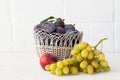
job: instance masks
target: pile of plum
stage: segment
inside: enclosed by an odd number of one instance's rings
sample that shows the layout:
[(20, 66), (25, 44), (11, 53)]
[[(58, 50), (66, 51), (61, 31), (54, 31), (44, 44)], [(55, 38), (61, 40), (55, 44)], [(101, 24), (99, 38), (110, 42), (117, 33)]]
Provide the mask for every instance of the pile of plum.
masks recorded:
[(59, 46), (63, 46), (72, 47), (75, 45), (73, 44), (79, 43), (81, 40), (82, 35), (79, 31), (75, 29), (75, 25), (71, 24), (65, 24), (64, 19), (60, 18), (56, 18), (52, 16), (49, 17), (40, 22), (40, 24), (37, 24), (34, 28), (34, 30), (37, 35), (37, 40), (40, 40), (38, 41), (39, 43), (37, 44), (44, 45)]
[(71, 33), (71, 34), (75, 32), (79, 32), (75, 29), (75, 25), (70, 24), (66, 24), (64, 23), (64, 19), (58, 18), (56, 18), (52, 16), (49, 17), (44, 20), (39, 23), (41, 24), (36, 25), (34, 28), (34, 30), (41, 28), (51, 33), (56, 33), (60, 34)]

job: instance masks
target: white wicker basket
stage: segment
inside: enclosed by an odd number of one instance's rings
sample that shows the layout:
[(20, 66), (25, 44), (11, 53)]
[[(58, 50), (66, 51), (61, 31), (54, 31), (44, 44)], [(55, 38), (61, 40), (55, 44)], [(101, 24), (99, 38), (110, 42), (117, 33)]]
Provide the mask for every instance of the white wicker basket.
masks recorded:
[(48, 53), (53, 55), (57, 57), (59, 61), (60, 60), (61, 60), (71, 57), (70, 52), (74, 45), (80, 42), (81, 42), (83, 34), (83, 32), (75, 32), (75, 35), (67, 34), (69, 33), (62, 34), (54, 33), (50, 33), (40, 28), (34, 31), (35, 46), (39, 57), (42, 55), (40, 54)]

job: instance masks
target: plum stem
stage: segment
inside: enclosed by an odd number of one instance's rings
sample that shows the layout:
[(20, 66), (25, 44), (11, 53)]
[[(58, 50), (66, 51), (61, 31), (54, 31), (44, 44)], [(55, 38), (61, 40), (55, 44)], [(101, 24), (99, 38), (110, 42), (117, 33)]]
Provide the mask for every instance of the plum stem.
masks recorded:
[(40, 22), (40, 26), (45, 22), (51, 19), (55, 19), (53, 18), (55, 17), (51, 16), (47, 18)]

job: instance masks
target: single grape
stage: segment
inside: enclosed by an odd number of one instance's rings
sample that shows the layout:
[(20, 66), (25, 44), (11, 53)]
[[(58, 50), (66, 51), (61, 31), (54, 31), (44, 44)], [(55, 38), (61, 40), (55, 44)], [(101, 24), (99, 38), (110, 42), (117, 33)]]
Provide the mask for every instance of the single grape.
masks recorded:
[(74, 47), (75, 49), (79, 49), (79, 44), (75, 44)]
[(101, 52), (95, 49), (96, 50), (93, 50), (94, 55), (97, 56), (101, 53)]
[(55, 74), (58, 76), (62, 76), (62, 70), (58, 68), (55, 69)]
[(86, 51), (92, 51), (92, 46), (88, 46), (86, 49), (88, 50)]
[(52, 74), (55, 74), (55, 71), (53, 70), (49, 72)]
[(87, 68), (83, 68), (85, 69), (82, 69), (82, 72), (86, 74), (87, 72)]
[(81, 62), (83, 60), (83, 56), (82, 58), (81, 54), (78, 54), (76, 57), (76, 61), (79, 62)]
[(78, 49), (74, 49), (76, 48), (72, 49), (71, 54), (74, 55), (81, 53), (80, 52), (80, 50)]
[(103, 70), (102, 66), (97, 67), (99, 68), (95, 68), (95, 72), (97, 72), (97, 73), (102, 71)]
[(80, 68), (84, 69), (85, 68), (87, 67), (88, 63), (86, 60), (82, 61), (80, 64)]
[(87, 58), (91, 60), (92, 58), (93, 60), (94, 56), (93, 52), (89, 52), (88, 55), (88, 57)]
[(64, 65), (62, 61), (58, 61), (57, 63), (57, 67), (61, 69), (65, 66)]
[(81, 71), (81, 68), (79, 66), (80, 63), (78, 62), (76, 62), (72, 65), (70, 66), (74, 66), (79, 70), (77, 71)]
[(55, 24), (49, 21), (47, 22), (46, 22), (42, 24), (42, 28), (48, 31), (49, 32), (53, 32), (55, 29)]
[(70, 63), (68, 64), (73, 64), (74, 62), (71, 58), (67, 58), (69, 59), (65, 59)]
[(94, 60), (99, 62), (98, 56), (94, 56), (93, 60), (94, 58)]
[(103, 69), (105, 72), (109, 72), (111, 70), (110, 66), (106, 66), (108, 67), (103, 67)]
[(87, 42), (81, 42), (78, 47), (79, 47), (80, 50), (82, 50), (86, 48), (87, 48), (88, 44)]
[(74, 62), (76, 62), (76, 59), (77, 55), (75, 55), (71, 57), (71, 60)]
[(100, 60), (100, 65), (103, 67), (107, 67), (108, 66), (108, 62), (106, 60), (102, 60), (101, 62)]
[(65, 66), (69, 65), (69, 63), (67, 59), (65, 59), (64, 58), (63, 63)]
[(88, 53), (87, 49), (83, 49), (81, 52), (81, 56), (85, 58), (88, 56)]
[(101, 60), (105, 60), (105, 55), (103, 53), (98, 55), (100, 61)]
[(50, 70), (53, 71), (55, 70), (57, 66), (56, 67), (56, 63), (52, 63), (50, 66)]
[(93, 60), (91, 63), (91, 64), (94, 68), (98, 68), (99, 66), (98, 61)]
[(73, 67), (70, 67), (70, 73), (74, 75), (78, 74), (78, 70), (75, 66), (71, 66)]
[(64, 66), (62, 70), (63, 72), (63, 74), (69, 74), (69, 67), (68, 66)]
[(45, 66), (45, 70), (49, 71), (50, 69), (50, 64), (49, 64)]
[(93, 74), (94, 73), (94, 69), (92, 65), (88, 65), (87, 68), (88, 75), (89, 74)]

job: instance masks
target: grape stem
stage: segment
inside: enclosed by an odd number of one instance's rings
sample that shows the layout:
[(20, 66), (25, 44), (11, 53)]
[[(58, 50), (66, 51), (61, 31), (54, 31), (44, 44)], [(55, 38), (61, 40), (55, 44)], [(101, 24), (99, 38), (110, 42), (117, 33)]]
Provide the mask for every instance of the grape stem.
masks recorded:
[(98, 45), (104, 41), (105, 40), (109, 38), (104, 38), (100, 40), (94, 47), (94, 49), (97, 49)]

